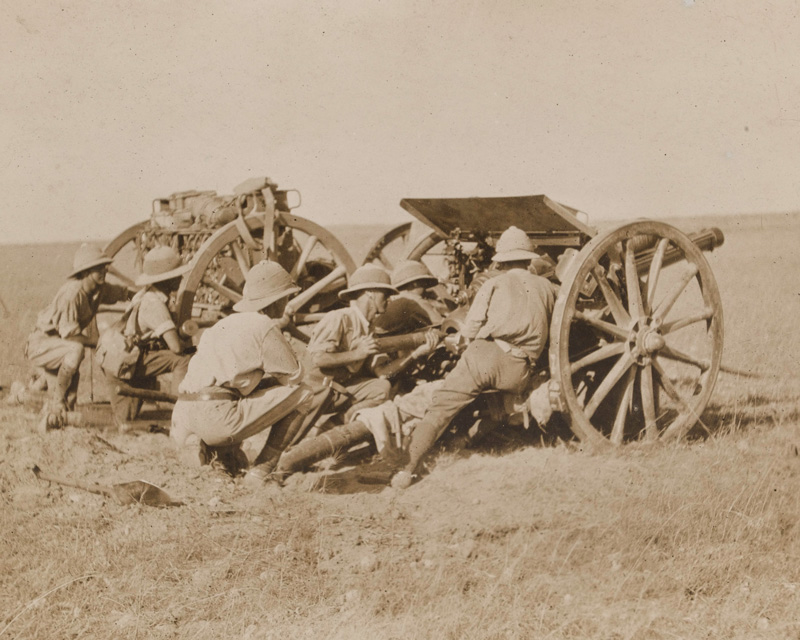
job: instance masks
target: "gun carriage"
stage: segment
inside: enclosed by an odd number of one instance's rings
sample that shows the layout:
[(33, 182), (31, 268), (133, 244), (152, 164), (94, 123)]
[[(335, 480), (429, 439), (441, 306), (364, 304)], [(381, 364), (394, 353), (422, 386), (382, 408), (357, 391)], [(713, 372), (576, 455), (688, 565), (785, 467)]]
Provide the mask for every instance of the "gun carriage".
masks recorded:
[(211, 191), (185, 191), (154, 200), (150, 218), (132, 226), (111, 241), (104, 250), (115, 259), (109, 270), (109, 281), (131, 288), (147, 251), (157, 245), (171, 245), (192, 268), (182, 280), (175, 302), (177, 325), (192, 334), (204, 326), (209, 326), (231, 311), (232, 305), (241, 299), (244, 276), (252, 265), (264, 258), (279, 262), (294, 278), (302, 290), (290, 301), (289, 312), (294, 321), (288, 328), (301, 340), (308, 342), (308, 328), (323, 313), (339, 303), (337, 293), (346, 286), (346, 278), (356, 266), (346, 249), (329, 231), (312, 221), (291, 213), (300, 203), (299, 192), (292, 190), (279, 190), (276, 184), (267, 178), (256, 178), (240, 184), (229, 197)]
[[(550, 343), (540, 367), (550, 373), (549, 396), (551, 405), (566, 416), (575, 435), (586, 443), (619, 445), (631, 440), (666, 440), (680, 437), (697, 423), (711, 395), (721, 364), (723, 321), (719, 290), (704, 252), (713, 250), (724, 242), (719, 228), (687, 234), (668, 224), (653, 220), (637, 220), (600, 232), (580, 212), (542, 196), (483, 198), (403, 199), (400, 205), (425, 226), (423, 234), (415, 234), (412, 223), (401, 224), (374, 241), (364, 261), (376, 261), (391, 269), (396, 258), (422, 259), (443, 283), (438, 293), (453, 310), (441, 329), (456, 332), (459, 320), (481, 282), (491, 275), (492, 246), (510, 224), (524, 230), (538, 246), (537, 272), (558, 284), (559, 292), (550, 328)], [(302, 288), (289, 303), (284, 325), (303, 345), (320, 315), (340, 304), (337, 296), (356, 263), (332, 233), (316, 223), (291, 213), (300, 197), (264, 178), (244, 182), (228, 197), (209, 191), (180, 192), (154, 202), (150, 219), (130, 227), (105, 248), (115, 259), (109, 277), (131, 288), (145, 252), (157, 244), (173, 245), (193, 268), (183, 278), (175, 301), (179, 325), (192, 333), (226, 315), (241, 295), (245, 272), (260, 259), (269, 258), (283, 264)], [(453, 358), (439, 351), (429, 368), (442, 375)]]

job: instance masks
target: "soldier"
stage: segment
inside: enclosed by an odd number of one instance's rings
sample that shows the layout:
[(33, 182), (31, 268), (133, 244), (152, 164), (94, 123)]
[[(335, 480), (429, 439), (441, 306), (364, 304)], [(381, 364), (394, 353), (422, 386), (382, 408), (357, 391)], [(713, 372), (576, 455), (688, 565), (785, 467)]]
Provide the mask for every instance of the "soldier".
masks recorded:
[(373, 335), (376, 319), (385, 311), (387, 296), (398, 292), (391, 284), (389, 275), (381, 266), (369, 264), (358, 268), (350, 278), (348, 288), (338, 293), (341, 299), (349, 302), (349, 306), (329, 312), (315, 327), (308, 349), (313, 369), (309, 378), (318, 383), (317, 402), (320, 402), (319, 383), (325, 377), (332, 383), (333, 399), (328, 401), (326, 408), (338, 413), (346, 410), (348, 416), (358, 409), (379, 405), (389, 398), (391, 387), (390, 379), (416, 359), (430, 352), (438, 342), (432, 334), (423, 345), (401, 358), (392, 359), (386, 354), (381, 353)]
[(245, 439), (271, 427), (266, 443), (245, 476), (245, 483), (259, 488), (279, 480), (273, 471), (284, 449), (291, 443), (311, 405), (312, 390), (302, 382), (303, 369), (275, 319), (282, 317), (289, 296), (299, 290), (285, 270), (275, 262), (261, 261), (247, 273), (242, 300), (234, 304), (235, 313), (221, 320), (202, 335), (195, 354), (190, 360), (187, 374), (180, 386), (180, 394), (173, 411), (170, 436), (180, 448), (182, 460), (190, 464), (207, 464), (215, 453), (224, 457), (240, 456), (240, 445)]
[(377, 333), (395, 334), (411, 332), (440, 325), (443, 319), (441, 311), (446, 311), (446, 307), (428, 298), (425, 294), (440, 283), (438, 279), (432, 275), (426, 265), (419, 261), (405, 260), (399, 262), (392, 271), (391, 284), (398, 290), (398, 294), (390, 298), (386, 306), (386, 311), (376, 319), (375, 324)]
[(503, 233), (497, 243), (494, 261), (501, 273), (483, 284), (476, 295), (467, 315), (461, 335), (469, 343), (456, 366), (445, 378), (442, 387), (434, 392), (432, 401), (414, 430), (408, 448), (409, 460), (404, 469), (393, 477), (392, 486), (404, 489), (412, 483), (420, 460), (446, 429), (453, 418), (482, 392), (493, 390), (519, 392), (523, 390), (547, 341), (549, 324), (556, 296), (554, 285), (544, 278), (529, 272), (530, 262), (537, 257), (532, 242), (525, 232), (512, 226)]
[(51, 396), (43, 411), (39, 427), (40, 432), (46, 432), (50, 426), (60, 424), (66, 411), (73, 410), (76, 402), (79, 379), (79, 368), (84, 356), (84, 346), (92, 346), (92, 339), (83, 332), (94, 319), (105, 279), (107, 267), (113, 260), (96, 247), (84, 244), (76, 252), (73, 263), (73, 270), (50, 304), (38, 314), (35, 329), (27, 340), (25, 354), (29, 361), (44, 374)]
[[(172, 392), (175, 393), (186, 372), (190, 356), (186, 354), (168, 305), (170, 296), (177, 288), (183, 275), (190, 269), (190, 265), (183, 265), (180, 256), (172, 247), (158, 246), (145, 255), (143, 263), (143, 273), (136, 278), (135, 285), (144, 287), (133, 298), (126, 309), (127, 318), (123, 334), (140, 348), (140, 356), (132, 371), (129, 383), (132, 387), (153, 388), (159, 375), (172, 372)], [(121, 431), (125, 431), (127, 421), (136, 419), (142, 402), (136, 398), (122, 397), (115, 391), (121, 380), (115, 376), (115, 372), (105, 371), (110, 388), (110, 400), (115, 420)], [(98, 351), (100, 355), (103, 340), (101, 336)]]

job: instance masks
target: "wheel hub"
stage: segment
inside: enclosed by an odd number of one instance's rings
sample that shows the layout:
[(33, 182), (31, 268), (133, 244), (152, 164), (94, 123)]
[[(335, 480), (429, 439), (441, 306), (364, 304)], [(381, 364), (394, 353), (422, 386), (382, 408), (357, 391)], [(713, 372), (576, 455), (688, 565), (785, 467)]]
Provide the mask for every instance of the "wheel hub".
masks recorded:
[(660, 331), (660, 323), (652, 322), (647, 319), (636, 322), (632, 328), (628, 338), (628, 348), (631, 355), (639, 365), (646, 364), (647, 360), (654, 354), (663, 349), (666, 343), (664, 338)]

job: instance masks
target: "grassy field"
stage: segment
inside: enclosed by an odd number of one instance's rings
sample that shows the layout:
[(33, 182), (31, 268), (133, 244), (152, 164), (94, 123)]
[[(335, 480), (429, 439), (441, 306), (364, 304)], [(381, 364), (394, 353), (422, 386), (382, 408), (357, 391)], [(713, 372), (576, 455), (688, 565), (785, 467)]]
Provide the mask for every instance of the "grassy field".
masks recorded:
[[(0, 535), (5, 544), (0, 566), (0, 638), (369, 638), (373, 640), (521, 638), (800, 638), (800, 358), (799, 221), (795, 215), (713, 220), (726, 231), (726, 244), (709, 257), (723, 296), (726, 364), (758, 373), (758, 379), (722, 374), (700, 427), (683, 443), (653, 447), (630, 445), (614, 452), (590, 455), (573, 441), (441, 454), (430, 476), (403, 493), (364, 484), (364, 492), (340, 494), (316, 490), (320, 474), (298, 474), (279, 492), (256, 494), (214, 471), (188, 471), (180, 467), (165, 435), (68, 428), (41, 437), (32, 430), (37, 416), (17, 407), (0, 405)], [(36, 312), (50, 299), (70, 265), (74, 245), (3, 247), (0, 294), (11, 312), (0, 325), (0, 383), (24, 376), (22, 345)], [(142, 478), (160, 485), (185, 506), (163, 509), (119, 506), (104, 497), (36, 481), (30, 470), (33, 465), (74, 478), (107, 484)], [(376, 230), (348, 230), (342, 237), (350, 247), (361, 248)], [(677, 226), (694, 231), (705, 221), (681, 220)]]

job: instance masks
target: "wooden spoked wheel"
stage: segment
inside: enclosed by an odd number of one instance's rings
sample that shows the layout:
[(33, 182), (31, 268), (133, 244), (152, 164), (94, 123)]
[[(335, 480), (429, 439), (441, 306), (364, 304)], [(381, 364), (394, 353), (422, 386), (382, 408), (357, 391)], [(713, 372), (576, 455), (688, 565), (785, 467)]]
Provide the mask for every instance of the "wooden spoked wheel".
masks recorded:
[(406, 253), (406, 259), (422, 261), (434, 275), (443, 283), (450, 281), (450, 272), (445, 240), (435, 231), (429, 231), (417, 239), (414, 243), (410, 245)]
[(310, 327), (318, 321), (324, 312), (341, 305), (337, 295), (346, 285), (347, 277), (355, 268), (354, 262), (342, 244), (328, 230), (306, 219), (282, 212), (275, 216), (270, 250), (264, 250), (264, 218), (257, 214), (245, 219), (250, 238), (244, 238), (236, 221), (229, 223), (215, 231), (195, 253), (190, 272), (184, 276), (177, 294), (176, 313), (179, 324), (193, 318), (201, 324), (211, 324), (232, 311), (233, 304), (241, 299), (246, 274), (253, 265), (267, 256), (278, 262), (290, 273), (302, 290), (289, 301), (287, 311), (293, 315), (295, 324), (292, 328), (299, 339), (307, 341), (310, 337)]
[(707, 259), (686, 235), (668, 224), (652, 221), (637, 221), (595, 236), (575, 257), (567, 273), (558, 296), (551, 325), (550, 368), (553, 381), (574, 433), (582, 440), (593, 443), (618, 445), (631, 440), (667, 440), (681, 437), (699, 420), (712, 392), (720, 366), (723, 341), (723, 318), (719, 292)]
[(121, 233), (104, 247), (104, 253), (115, 260), (109, 266), (107, 274), (107, 280), (110, 284), (125, 287), (130, 289), (134, 288), (134, 280), (141, 273), (142, 267), (143, 248), (145, 240), (145, 231), (150, 221), (143, 221), (133, 225)]
[(408, 222), (397, 226), (385, 233), (381, 235), (371, 243), (370, 248), (364, 258), (362, 264), (374, 263), (379, 264), (390, 272), (396, 265), (398, 261), (404, 258), (408, 250), (408, 243), (410, 242), (412, 229), (412, 223)]

